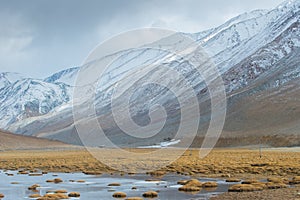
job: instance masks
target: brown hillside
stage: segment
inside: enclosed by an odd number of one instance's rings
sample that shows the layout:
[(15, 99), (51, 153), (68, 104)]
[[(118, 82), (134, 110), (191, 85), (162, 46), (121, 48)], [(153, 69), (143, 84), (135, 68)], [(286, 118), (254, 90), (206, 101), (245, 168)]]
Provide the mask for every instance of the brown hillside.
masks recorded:
[(30, 149), (42, 149), (71, 148), (76, 146), (66, 144), (58, 141), (54, 141), (28, 136), (19, 135), (6, 132), (2, 131), (0, 131), (0, 150), (9, 150)]

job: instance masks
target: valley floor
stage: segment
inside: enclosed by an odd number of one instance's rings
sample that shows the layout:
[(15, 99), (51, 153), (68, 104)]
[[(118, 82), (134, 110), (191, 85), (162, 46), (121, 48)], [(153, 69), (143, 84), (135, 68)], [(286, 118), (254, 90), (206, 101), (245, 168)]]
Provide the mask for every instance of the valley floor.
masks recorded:
[[(182, 156), (167, 166), (154, 172), (148, 172), (157, 178), (161, 178), (166, 174), (172, 173), (186, 175), (196, 178), (201, 177), (211, 177), (224, 179), (235, 178), (244, 180), (249, 179), (265, 180), (270, 177), (274, 178), (289, 179), (296, 176), (300, 176), (300, 148), (284, 148), (280, 149), (263, 149), (261, 155), (258, 149), (214, 149), (207, 157), (200, 159), (198, 150), (194, 149), (186, 151)], [(158, 165), (167, 158), (172, 156), (178, 149), (166, 149), (163, 155), (159, 155), (161, 159), (146, 159), (142, 161), (142, 165), (138, 162), (133, 165), (126, 166), (127, 160), (120, 157), (118, 160), (118, 150), (114, 149), (100, 149), (93, 149), (101, 155), (113, 155), (111, 159), (104, 161), (111, 166), (123, 165), (125, 172), (117, 171), (101, 163), (96, 159), (87, 151), (82, 149), (58, 151), (36, 151), (32, 150), (24, 151), (4, 151), (0, 153), (0, 169), (21, 170), (33, 170), (38, 169), (43, 171), (56, 172), (83, 172), (87, 174), (99, 174), (103, 173), (122, 174), (126, 172), (137, 172), (136, 167), (140, 168), (149, 164), (154, 165)], [(299, 198), (299, 187), (274, 190), (264, 190), (260, 192), (234, 193), (226, 193), (214, 199), (253, 199), (254, 197), (258, 199), (265, 199), (271, 195), (290, 195), (295, 199)], [(146, 153), (150, 151), (155, 151), (152, 149), (126, 149), (129, 151), (137, 153)], [(268, 198), (269, 199), (277, 199), (275, 198)]]

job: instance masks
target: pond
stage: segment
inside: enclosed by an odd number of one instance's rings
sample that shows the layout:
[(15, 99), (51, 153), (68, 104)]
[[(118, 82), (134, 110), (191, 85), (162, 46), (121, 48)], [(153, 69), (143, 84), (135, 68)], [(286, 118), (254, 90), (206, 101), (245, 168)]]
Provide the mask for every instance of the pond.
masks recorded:
[[(63, 189), (69, 192), (79, 192), (81, 196), (78, 198), (70, 198), (73, 199), (92, 200), (97, 199), (106, 200), (113, 199), (112, 194), (118, 191), (127, 193), (127, 197), (137, 196), (141, 197), (144, 192), (151, 190), (158, 191), (159, 197), (155, 200), (167, 200), (204, 199), (209, 199), (212, 195), (216, 195), (227, 191), (230, 184), (225, 182), (225, 180), (202, 178), (198, 179), (202, 182), (215, 181), (218, 183), (218, 187), (214, 189), (203, 189), (196, 193), (179, 192), (178, 188), (182, 186), (177, 184), (178, 180), (190, 179), (190, 177), (173, 174), (166, 175), (158, 181), (144, 181), (148, 179), (153, 179), (150, 175), (140, 174), (119, 176), (121, 175), (86, 175), (82, 173), (49, 173), (38, 176), (30, 176), (27, 174), (22, 175), (15, 171), (0, 171), (0, 193), (2, 193), (6, 196), (2, 200), (10, 200), (33, 199), (35, 198), (29, 198), (29, 195), (37, 193), (43, 195), (50, 190), (56, 190)], [(63, 180), (63, 182), (57, 184), (45, 181), (53, 178), (59, 178)], [(34, 184), (38, 184), (42, 187), (38, 187), (36, 191), (32, 191), (28, 190), (28, 187)], [(116, 183), (114, 182), (120, 183), (120, 186), (108, 186), (109, 183)], [(136, 187), (137, 189), (132, 190), (132, 187)], [(76, 182), (79, 180), (84, 180), (80, 182)]]

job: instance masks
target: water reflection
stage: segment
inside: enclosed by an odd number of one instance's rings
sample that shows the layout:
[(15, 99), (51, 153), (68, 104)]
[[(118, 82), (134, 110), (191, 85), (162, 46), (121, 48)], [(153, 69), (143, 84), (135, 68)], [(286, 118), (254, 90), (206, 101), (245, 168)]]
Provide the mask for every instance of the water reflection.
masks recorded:
[[(181, 200), (194, 198), (201, 199), (208, 199), (212, 195), (218, 194), (227, 191), (228, 185), (224, 180), (210, 179), (201, 179), (202, 182), (213, 181), (218, 181), (218, 188), (203, 188), (202, 191), (189, 193), (183, 192), (179, 192), (178, 189), (181, 185), (176, 184), (178, 180), (189, 179), (189, 177), (172, 174), (165, 175), (161, 180), (149, 181), (152, 178), (148, 175), (143, 174), (125, 175), (122, 176), (118, 175), (88, 175), (81, 173), (42, 173), (38, 175), (31, 175), (24, 173), (19, 173), (16, 171), (0, 171), (0, 193), (4, 194), (6, 200), (19, 199), (17, 200), (26, 199), (35, 199), (33, 198), (29, 198), (30, 195), (35, 194), (43, 195), (50, 191), (61, 190), (67, 190), (67, 192), (79, 192), (81, 196), (78, 198), (69, 198), (72, 199), (78, 199), (89, 200), (98, 199), (100, 195), (102, 200), (106, 200), (113, 199), (112, 194), (117, 191), (124, 192), (129, 196), (138, 196), (142, 197), (143, 193), (150, 190), (159, 192), (159, 197), (155, 199), (166, 199)], [(35, 184), (41, 185), (33, 190), (29, 190), (27, 188)], [(107, 186), (111, 183), (119, 183), (119, 185), (115, 184), (114, 186)], [(60, 179), (61, 181), (55, 182), (55, 179)]]

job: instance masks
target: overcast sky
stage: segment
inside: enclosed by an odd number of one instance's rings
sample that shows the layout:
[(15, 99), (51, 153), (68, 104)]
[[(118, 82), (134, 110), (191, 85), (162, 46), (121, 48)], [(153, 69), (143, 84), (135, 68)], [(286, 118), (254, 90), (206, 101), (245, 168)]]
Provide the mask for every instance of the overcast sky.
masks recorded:
[(136, 28), (149, 27), (158, 27), (172, 29), (177, 31), (190, 32), (197, 32), (220, 25), (229, 19), (239, 14), (256, 9), (272, 9), (284, 0), (171, 0), (18, 0), (0, 0), (0, 72), (9, 71), (18, 72), (31, 77), (42, 78), (60, 70), (71, 67), (80, 65), (91, 50), (102, 41), (115, 34)]

